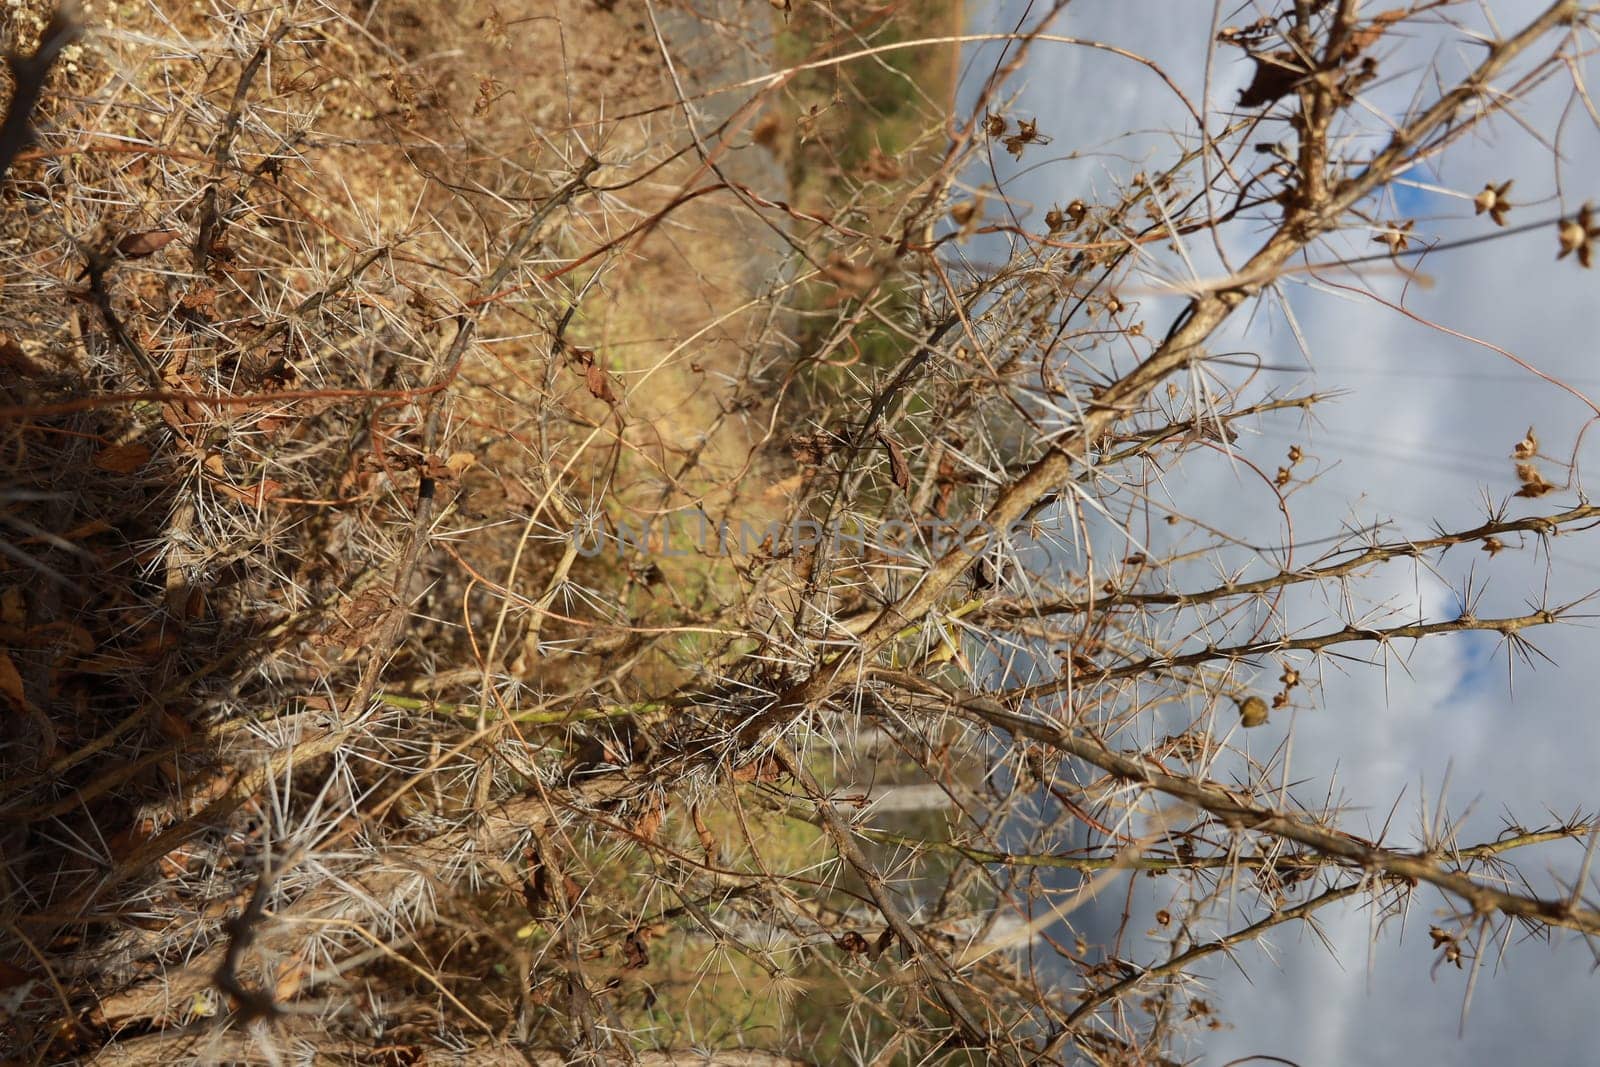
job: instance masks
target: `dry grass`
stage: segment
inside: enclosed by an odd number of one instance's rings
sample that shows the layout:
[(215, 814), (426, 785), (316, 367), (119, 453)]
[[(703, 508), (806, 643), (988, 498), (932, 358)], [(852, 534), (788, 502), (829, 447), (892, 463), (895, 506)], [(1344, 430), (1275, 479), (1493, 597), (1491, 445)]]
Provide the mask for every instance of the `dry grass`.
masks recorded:
[[(696, 203), (644, 229), (698, 166), (670, 147), (683, 122), (669, 113), (610, 119), (660, 99), (669, 82), (642, 7), (548, 12), (489, 5), (386, 4), (369, 10), (305, 3), (279, 10), (123, 7), (62, 58), (37, 147), (24, 155), (5, 194), (7, 411), (6, 664), (17, 676), (7, 742), (7, 900), (22, 973), (51, 980), (8, 981), (13, 1047), (49, 1057), (154, 1020), (176, 1025), (218, 1010), (210, 975), (231, 941), (227, 918), (261, 889), (272, 913), (295, 906), (305, 917), (259, 943), (248, 971), (284, 1001), (327, 982), (338, 959), (376, 943), (460, 948), (434, 924), (524, 850), (515, 827), (480, 863), (465, 856), (422, 871), (400, 839), (560, 773), (568, 730), (486, 733), (449, 714), (381, 702), (381, 691), (474, 696), (491, 707), (567, 706), (586, 689), (642, 694), (682, 674), (680, 642), (618, 629), (649, 624), (661, 580), (607, 561), (563, 563), (567, 531), (584, 516), (627, 520), (665, 507), (737, 511), (740, 482), (765, 471), (766, 403), (750, 391), (782, 353), (763, 289), (781, 281), (781, 259), (725, 207)], [(672, 576), (666, 619), (727, 595), (728, 582), (703, 563)], [(324, 1001), (330, 1017), (351, 1014), (349, 996), (409, 1000), (416, 973), (384, 953), (370, 991)], [(63, 1015), (62, 997), (93, 986), (96, 1002)], [(515, 976), (474, 997), (529, 994)]]

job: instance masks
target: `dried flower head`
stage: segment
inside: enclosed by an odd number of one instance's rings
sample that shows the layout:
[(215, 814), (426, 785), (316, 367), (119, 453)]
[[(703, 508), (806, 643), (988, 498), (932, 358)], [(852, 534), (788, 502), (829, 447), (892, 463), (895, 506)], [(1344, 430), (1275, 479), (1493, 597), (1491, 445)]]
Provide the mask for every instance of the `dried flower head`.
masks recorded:
[(1374, 242), (1386, 245), (1391, 254), (1398, 254), (1406, 250), (1410, 246), (1411, 233), (1416, 220), (1407, 220), (1403, 223), (1397, 221), (1391, 222), (1389, 228), (1374, 238)]
[(1558, 228), (1559, 248), (1557, 259), (1560, 260), (1575, 252), (1581, 267), (1590, 268), (1593, 262), (1593, 239), (1600, 235), (1600, 227), (1593, 222), (1593, 208), (1591, 204), (1585, 203), (1572, 218), (1560, 221)]
[(1487, 212), (1496, 225), (1503, 226), (1507, 225), (1506, 216), (1512, 206), (1507, 196), (1513, 182), (1508, 180), (1500, 184), (1486, 183), (1483, 189), (1474, 199), (1475, 215), (1481, 215)]

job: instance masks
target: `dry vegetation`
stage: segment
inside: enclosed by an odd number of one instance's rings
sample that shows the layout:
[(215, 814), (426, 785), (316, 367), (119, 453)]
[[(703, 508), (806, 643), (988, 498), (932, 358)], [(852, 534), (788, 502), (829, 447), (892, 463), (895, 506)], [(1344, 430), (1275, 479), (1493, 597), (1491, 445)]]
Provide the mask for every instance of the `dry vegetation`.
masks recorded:
[[(1381, 247), (1341, 277), (1403, 270), (1419, 234), (1379, 214), (1388, 182), (1571, 66), (1594, 41), (1579, 5), (1562, 1), (1476, 50), (1476, 69), (1398, 70), (1423, 96), (1391, 125), (1359, 106), (1394, 32), (1451, 26), (1457, 5), (1421, 1), (1377, 15), (1348, 0), (1299, 0), (1217, 40), (1218, 56), (1256, 64), (1243, 98), (1176, 137), (1167, 170), (1130, 176), (1117, 195), (1027, 213), (990, 184), (990, 156), (1041, 154), (1054, 132), (1008, 110), (1007, 81), (1052, 22), (1028, 23), (1000, 68), (967, 72), (977, 104), (953, 112), (954, 48), (960, 7), (596, 2), (297, 0), (281, 5), (89, 3), (62, 22), (31, 0), (4, 15), (12, 72), (0, 212), (0, 1052), (8, 1063), (675, 1063), (1168, 1062), (1216, 1013), (1186, 975), (1192, 963), (1352, 896), (1387, 915), (1426, 893), (1443, 957), (1474, 960), (1511, 925), (1600, 934), (1586, 875), (1558, 892), (1502, 877), (1511, 851), (1594, 837), (1582, 818), (1476, 845), (1439, 832), (1415, 847), (1351, 835), (1315, 787), (1284, 793), (1281, 748), (1244, 756), (1238, 733), (1313, 695), (1319, 656), (1471, 629), (1496, 631), (1513, 650), (1571, 608), (1552, 601), (1513, 618), (1394, 619), (1364, 609), (1362, 577), (1462, 546), (1497, 551), (1588, 525), (1596, 516), (1532, 437), (1516, 446), (1520, 498), (1460, 532), (1364, 531), (1307, 556), (1249, 550), (1251, 530), (1212, 530), (1167, 507), (1159, 478), (1193, 454), (1230, 454), (1233, 424), (1314, 406), (1211, 363), (1208, 338), (1304, 267)], [(1137, 869), (1171, 887), (1160, 952), (1138, 960), (1074, 934), (1072, 910)], [(1311, 583), (1342, 593), (1351, 614), (1289, 636), (1277, 610), (1286, 589)], [(1185, 277), (1183, 250), (1216, 234), (1255, 249), (1218, 278)], [(1575, 203), (1546, 221), (1554, 249), (1587, 267), (1595, 226)], [(778, 533), (728, 553), (699, 537), (692, 514)], [(936, 795), (919, 813), (883, 814), (862, 794), (890, 783)], [(1262, 478), (1286, 498), (1307, 473), (1297, 453)], [(1145, 307), (1132, 295), (1136, 270), (1175, 279)], [(1507, 222), (1511, 193), (1478, 194), (1485, 227)], [(1223, 899), (1251, 918), (1201, 937)], [(1266, 665), (1279, 686), (1255, 694), (1239, 678)], [(1160, 76), (1159, 58), (1130, 57), (1129, 78)], [(958, 537), (979, 517), (1003, 540)], [(653, 520), (645, 551), (616, 544)]]

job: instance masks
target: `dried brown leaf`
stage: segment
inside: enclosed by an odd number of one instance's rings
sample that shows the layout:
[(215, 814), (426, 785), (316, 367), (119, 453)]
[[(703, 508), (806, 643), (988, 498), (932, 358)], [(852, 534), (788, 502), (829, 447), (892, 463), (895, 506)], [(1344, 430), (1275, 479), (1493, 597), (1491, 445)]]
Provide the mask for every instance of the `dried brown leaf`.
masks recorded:
[(119, 240), (117, 247), (119, 253), (126, 258), (134, 259), (147, 257), (164, 248), (179, 236), (178, 230), (151, 230), (128, 234)]
[(751, 135), (752, 142), (776, 154), (779, 142), (779, 136), (783, 128), (783, 121), (780, 115), (776, 113), (770, 113), (760, 120), (752, 130)]
[(839, 435), (826, 431), (820, 431), (812, 434), (792, 436), (787, 443), (789, 452), (796, 462), (810, 466), (818, 465), (826, 458), (834, 453), (845, 442)]
[(1244, 108), (1252, 108), (1271, 104), (1294, 89), (1306, 74), (1293, 53), (1286, 51), (1253, 56), (1256, 66), (1252, 81), (1240, 94), (1237, 105)]
[(591, 395), (613, 406), (617, 403), (617, 397), (611, 388), (608, 375), (596, 363), (592, 362), (587, 366), (585, 373), (585, 384)]
[(203, 283), (190, 287), (180, 298), (180, 306), (190, 311), (209, 311), (215, 304), (218, 295), (218, 291), (215, 286), (208, 283)]
[(1392, 25), (1404, 19), (1411, 12), (1403, 7), (1384, 11), (1374, 16), (1367, 25), (1353, 31), (1347, 39), (1343, 55), (1346, 60), (1352, 59), (1377, 42)]
[(162, 708), (155, 717), (155, 724), (159, 732), (170, 741), (181, 743), (190, 739), (194, 732), (194, 728), (188, 721), (169, 709)]
[(147, 446), (136, 442), (120, 445), (113, 445), (99, 451), (93, 458), (92, 463), (97, 469), (120, 474), (131, 474), (143, 467), (152, 456), (152, 450)]
[(771, 782), (779, 780), (783, 773), (781, 767), (776, 760), (763, 756), (734, 769), (731, 773), (733, 780), (744, 783), (757, 782)]
[(878, 438), (885, 448), (890, 458), (891, 477), (895, 485), (903, 492), (908, 491), (910, 480), (910, 468), (899, 445), (886, 434), (880, 433)]
[(253, 506), (259, 506), (281, 495), (285, 487), (284, 483), (273, 479), (264, 479), (252, 485), (242, 487), (220, 480), (212, 483), (215, 489), (242, 503)]
[(26, 626), (26, 597), (22, 588), (17, 586), (9, 586), (0, 591), (0, 624), (19, 629)]
[(0, 959), (0, 991), (8, 990), (34, 979), (31, 974), (16, 965)]
[(526, 849), (523, 855), (529, 871), (522, 880), (521, 889), (523, 901), (530, 917), (537, 919), (544, 919), (549, 915), (550, 885), (547, 869), (533, 849)]
[(8, 653), (0, 649), (0, 695), (15, 711), (26, 712), (31, 710), (20, 673)]
[(867, 953), (870, 947), (868, 942), (859, 932), (851, 931), (835, 938), (835, 944), (842, 950), (851, 955), (858, 955)]
[(649, 932), (645, 929), (639, 928), (629, 932), (625, 937), (622, 944), (625, 970), (636, 970), (647, 966), (650, 961), (648, 946)]
[(654, 842), (665, 817), (665, 804), (659, 800), (654, 800), (647, 806), (634, 823), (633, 832), (639, 837), (648, 842)]

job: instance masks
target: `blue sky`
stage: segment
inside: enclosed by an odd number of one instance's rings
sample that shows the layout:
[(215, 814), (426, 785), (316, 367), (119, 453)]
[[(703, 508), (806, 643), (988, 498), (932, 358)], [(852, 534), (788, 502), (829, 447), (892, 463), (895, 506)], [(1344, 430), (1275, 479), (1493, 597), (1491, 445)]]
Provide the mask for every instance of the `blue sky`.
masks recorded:
[[(1309, 361), (1282, 311), (1263, 307), (1246, 333), (1234, 323), (1215, 348), (1250, 348), (1274, 366), (1303, 369), (1269, 378), (1278, 390), (1344, 390), (1310, 428), (1288, 417), (1243, 427), (1238, 452), (1271, 470), (1294, 442), (1332, 466), (1294, 501), (1298, 536), (1336, 534), (1344, 524), (1392, 518), (1398, 530), (1425, 537), (1433, 521), (1458, 529), (1484, 520), (1484, 496), (1502, 502), (1517, 488), (1508, 452), (1531, 424), (1551, 453), (1566, 455), (1590, 410), (1496, 353), (1347, 294), (1297, 283), (1286, 291)], [(1345, 826), (1358, 832), (1381, 827), (1398, 797), (1393, 841), (1404, 844), (1448, 778), (1447, 809), (1463, 822), (1462, 840), (1494, 838), (1508, 812), (1530, 826), (1598, 805), (1594, 769), (1600, 749), (1594, 694), (1600, 684), (1593, 629), (1581, 622), (1532, 635), (1558, 666), (1515, 664), (1515, 688), (1508, 686), (1507, 651), (1494, 634), (1425, 642), (1388, 670), (1351, 665), (1327, 673), (1318, 704), (1278, 718), (1248, 739), (1254, 750), (1293, 741), (1293, 777), (1307, 781), (1306, 800), (1320, 800), (1331, 777), (1352, 805)], [(1189, 1052), (1208, 1065), (1263, 1052), (1304, 1065), (1436, 1061), (1476, 1064), (1589, 1061), (1600, 1034), (1594, 955), (1573, 937), (1526, 943), (1518, 935), (1483, 970), (1463, 1029), (1464, 971), (1439, 969), (1427, 932), (1444, 901), (1422, 891), (1403, 924), (1390, 924), (1370, 950), (1370, 914), (1359, 904), (1324, 912), (1325, 943), (1298, 926), (1213, 967), (1211, 999), (1229, 1025), (1197, 1036)], [(1104, 53), (1040, 44), (1020, 79), (1011, 115), (1035, 119), (1054, 144), (1029, 157), (1009, 192), (1035, 204), (1034, 225), (1051, 204), (1105, 194), (1126, 175), (1172, 157), (1173, 141), (1158, 131), (1193, 123), (1148, 71)], [(1406, 285), (1393, 271), (1371, 282), (1418, 313), (1505, 348), (1548, 373), (1600, 392), (1598, 275), (1556, 261), (1553, 226), (1466, 252), (1427, 257), (1419, 266), (1432, 285)], [(1448, 237), (1484, 232), (1469, 199), (1488, 181), (1516, 180), (1513, 223), (1552, 216), (1599, 192), (1600, 136), (1582, 116), (1566, 121), (1559, 202), (1549, 150), (1516, 123), (1502, 121), (1406, 179), (1458, 194), (1396, 185), (1382, 212), (1418, 217), (1417, 229)], [(1479, 614), (1522, 612), (1530, 598), (1571, 599), (1600, 585), (1600, 538), (1591, 532), (1558, 538), (1548, 559), (1529, 542), (1492, 559), (1470, 547), (1447, 554), (1436, 571), (1396, 564), (1360, 588), (1365, 600), (1438, 619), (1456, 612), (1467, 577), (1486, 589)], [(1212, 6), (1166, 0), (1076, 0), (1054, 31), (1114, 42), (1157, 59), (1194, 100), (1201, 97)], [(1192, 463), (1168, 483), (1182, 509), (1234, 529), (1282, 532), (1274, 502), (1225, 461)], [(1448, 76), (1475, 53), (1441, 28), (1386, 44), (1382, 68), (1397, 75), (1368, 96), (1373, 107), (1395, 114), (1408, 105), (1418, 70), (1436, 59)], [(1230, 104), (1251, 71), (1234, 51), (1217, 50), (1212, 106)], [(1306, 591), (1287, 602), (1291, 626), (1315, 631), (1338, 626), (1327, 599)], [(1577, 865), (1583, 846), (1572, 842), (1524, 860), (1537, 885)], [(1566, 102), (1563, 84), (1534, 93), (1522, 111), (1534, 129), (1551, 129)], [(1509, 28), (1544, 4), (1497, 3), (1456, 8), (1460, 17), (1484, 28), (1484, 9)], [(1023, 8), (1008, 2), (971, 8), (974, 32), (1010, 30)], [(1114, 905), (1094, 905), (1076, 916), (1090, 931), (1119, 917), (1122, 888)], [(1514, 500), (1512, 514), (1579, 501), (1565, 489), (1534, 505)], [(1164, 943), (1135, 938), (1127, 954), (1158, 959)], [(1357, 255), (1377, 247), (1359, 233), (1344, 246)], [(1253, 10), (1223, 11), (1222, 22), (1249, 23)], [(1600, 82), (1600, 64), (1586, 63), (1589, 84)], [(1002, 173), (1019, 170), (998, 152)], [(1070, 149), (1103, 148), (1069, 160)], [(1196, 262), (1213, 263), (1202, 242)], [(1162, 901), (1140, 889), (1148, 909)], [(1159, 301), (1154, 280), (1142, 298)]]

